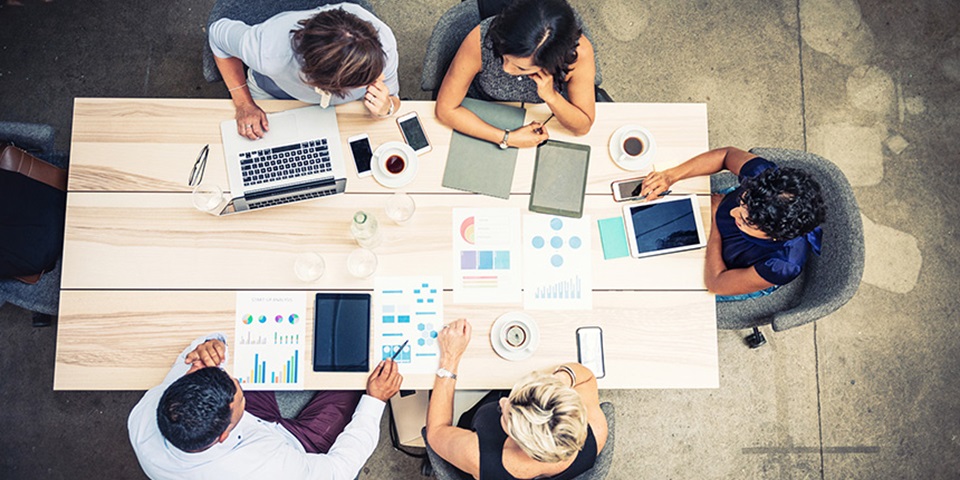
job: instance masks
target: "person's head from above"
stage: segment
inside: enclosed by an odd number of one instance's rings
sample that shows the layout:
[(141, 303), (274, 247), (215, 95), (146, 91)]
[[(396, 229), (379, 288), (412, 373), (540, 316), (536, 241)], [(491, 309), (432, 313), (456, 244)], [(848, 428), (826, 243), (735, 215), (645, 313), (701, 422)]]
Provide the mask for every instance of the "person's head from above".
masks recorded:
[(565, 0), (516, 0), (509, 5), (492, 21), (488, 33), (490, 44), (495, 55), (503, 61), (503, 68), (506, 73), (516, 76), (535, 74), (542, 69), (554, 77), (555, 84), (560, 85), (566, 77), (571, 65), (576, 62), (581, 29), (578, 24), (573, 10)]
[(586, 442), (588, 423), (586, 409), (578, 393), (572, 388), (556, 377), (540, 373), (535, 373), (524, 378), (514, 386), (508, 398), (500, 398), (501, 425), (504, 430), (528, 456), (539, 462), (554, 463), (566, 460), (577, 454)]
[(193, 369), (170, 385), (162, 395), (157, 410), (157, 420), (159, 429), (165, 439), (183, 452), (197, 452), (205, 450), (217, 443), (225, 440), (230, 431), (240, 421), (245, 407), (245, 399), (238, 383), (219, 367)]
[(742, 193), (739, 200), (740, 204), (731, 210), (730, 215), (734, 218), (739, 229), (750, 236), (783, 241), (799, 237), (812, 231), (826, 219), (826, 207), (821, 194), (821, 187), (810, 175), (801, 170), (790, 168), (774, 168), (765, 170), (755, 177), (746, 179), (741, 183)]
[(302, 28), (292, 31), (293, 35), (292, 43), (294, 50), (301, 62), (301, 75), (306, 83), (337, 96), (344, 96), (348, 90), (373, 84), (380, 76), (385, 68), (386, 56), (376, 30), (373, 25), (341, 9), (333, 9), (321, 12), (311, 18), (301, 21)]

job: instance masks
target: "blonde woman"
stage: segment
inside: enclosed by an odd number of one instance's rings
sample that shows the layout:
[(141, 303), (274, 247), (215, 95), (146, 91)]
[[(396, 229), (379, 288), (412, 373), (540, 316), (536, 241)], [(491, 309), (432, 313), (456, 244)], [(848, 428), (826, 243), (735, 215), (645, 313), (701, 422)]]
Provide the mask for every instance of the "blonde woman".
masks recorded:
[(427, 440), (438, 455), (461, 470), (481, 480), (535, 478), (569, 479), (589, 470), (606, 443), (608, 425), (600, 408), (596, 377), (588, 369), (577, 363), (564, 364), (548, 372), (530, 374), (515, 385), (508, 395), (501, 398), (494, 392), (461, 419), (461, 427), (452, 426), (453, 400), (459, 362), (469, 342), (472, 330), (470, 324), (463, 318), (445, 326), (439, 335), (440, 363), (427, 415)]

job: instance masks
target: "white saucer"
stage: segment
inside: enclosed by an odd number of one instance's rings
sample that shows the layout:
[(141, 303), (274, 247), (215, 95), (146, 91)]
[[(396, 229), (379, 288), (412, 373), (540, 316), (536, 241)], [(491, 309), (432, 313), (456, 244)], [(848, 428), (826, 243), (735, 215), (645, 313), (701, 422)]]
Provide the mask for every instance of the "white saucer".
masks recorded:
[[(657, 149), (656, 142), (651, 133), (646, 129), (640, 126), (634, 125), (624, 125), (614, 132), (610, 139), (609, 146), (609, 152), (612, 159), (617, 165), (625, 170), (634, 171), (650, 169)], [(632, 157), (620, 158), (625, 155), (621, 147), (624, 137), (628, 132), (632, 132), (643, 138), (646, 145), (646, 150), (638, 157)]]
[[(398, 188), (407, 185), (415, 178), (418, 171), (418, 157), (413, 149), (408, 145), (404, 143), (394, 141), (385, 143), (378, 147), (371, 158), (371, 170), (376, 181), (382, 185), (389, 188)], [(398, 154), (406, 160), (407, 164), (406, 169), (399, 174), (393, 174), (387, 171), (384, 164), (389, 157), (394, 154)]]
[[(540, 338), (538, 326), (532, 317), (521, 311), (514, 311), (501, 315), (495, 322), (492, 327), (490, 335), (490, 340), (494, 350), (498, 355), (507, 360), (514, 361), (518, 361), (523, 360), (532, 356), (538, 347)], [(514, 323), (519, 324), (527, 331), (530, 337), (529, 341), (523, 349), (516, 349), (504, 344), (501, 339), (503, 330), (509, 325)]]

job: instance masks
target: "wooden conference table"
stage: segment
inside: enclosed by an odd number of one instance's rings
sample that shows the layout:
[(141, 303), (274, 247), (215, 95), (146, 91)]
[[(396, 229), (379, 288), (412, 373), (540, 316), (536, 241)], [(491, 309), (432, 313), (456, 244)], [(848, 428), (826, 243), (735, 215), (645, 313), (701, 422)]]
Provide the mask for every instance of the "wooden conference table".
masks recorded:
[[(516, 207), (526, 213), (536, 149), (520, 149), (509, 201), (447, 189), (440, 185), (452, 131), (435, 120), (433, 102), (405, 101), (399, 113), (418, 111), (434, 150), (421, 157), (417, 179), (402, 189), (413, 196), (418, 208), (409, 225), (394, 225), (382, 212), (388, 194), (393, 192), (369, 178), (358, 179), (348, 155), (346, 194), (228, 217), (213, 217), (193, 209), (187, 177), (202, 146), (211, 145), (204, 180), (228, 188), (218, 123), (235, 115), (229, 100), (117, 99), (80, 98), (75, 101), (54, 388), (66, 390), (143, 390), (159, 384), (179, 352), (197, 337), (219, 330), (233, 342), (237, 290), (339, 291), (372, 291), (374, 278), (356, 279), (346, 271), (346, 257), (356, 246), (348, 230), (354, 210), (377, 212), (385, 239), (375, 250), (380, 259), (376, 275), (432, 275), (444, 277), (446, 322), (464, 316), (473, 324), (473, 337), (460, 367), (458, 389), (509, 388), (522, 374), (577, 359), (576, 328), (596, 324), (603, 329), (607, 376), (599, 381), (600, 388), (718, 388), (719, 379), (714, 296), (707, 293), (702, 280), (704, 249), (641, 260), (627, 258), (604, 260), (596, 220), (621, 214), (610, 194), (610, 182), (636, 175), (616, 167), (606, 148), (612, 131), (627, 123), (648, 127), (658, 143), (655, 166), (663, 170), (708, 149), (706, 107), (702, 104), (597, 104), (597, 121), (588, 135), (576, 138), (554, 121), (549, 126), (552, 138), (588, 144), (592, 147), (585, 213), (592, 218), (593, 309), (588, 311), (529, 311), (540, 327), (542, 341), (535, 355), (521, 362), (508, 362), (494, 354), (488, 335), (497, 316), (523, 308), (521, 304), (474, 305), (453, 303), (451, 217), (454, 207)], [(358, 102), (336, 108), (345, 153), (347, 136), (368, 132), (373, 146), (402, 139), (394, 119), (373, 120)], [(366, 373), (315, 373), (307, 364), (305, 389), (365, 389)], [(322, 279), (308, 285), (294, 277), (293, 258), (303, 251), (321, 251), (328, 267)], [(673, 192), (700, 194), (703, 217), (709, 228), (709, 179), (699, 177), (676, 184)], [(404, 389), (432, 388), (433, 374), (405, 375)], [(303, 106), (294, 101), (261, 101), (268, 112)], [(549, 111), (543, 105), (528, 107), (526, 122), (548, 118)], [(310, 323), (305, 361), (312, 360), (312, 327)], [(312, 300), (306, 314), (312, 318)]]

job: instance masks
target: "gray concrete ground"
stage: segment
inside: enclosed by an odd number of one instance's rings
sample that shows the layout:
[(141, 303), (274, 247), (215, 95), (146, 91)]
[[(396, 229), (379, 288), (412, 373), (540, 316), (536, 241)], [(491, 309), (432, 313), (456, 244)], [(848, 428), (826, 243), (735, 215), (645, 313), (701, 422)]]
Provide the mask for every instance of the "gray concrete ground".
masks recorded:
[[(574, 0), (595, 35), (608, 92), (619, 101), (708, 103), (711, 146), (777, 146), (810, 150), (837, 162), (853, 183), (864, 217), (868, 255), (863, 286), (847, 307), (815, 324), (768, 336), (771, 345), (756, 351), (746, 349), (738, 332), (720, 332), (721, 389), (694, 391), (604, 391), (601, 398), (617, 403), (618, 439), (613, 478), (738, 479), (753, 478), (914, 479), (960, 478), (960, 324), (958, 320), (958, 244), (955, 240), (960, 214), (957, 195), (960, 116), (960, 5), (954, 0), (774, 0), (704, 1)], [(22, 0), (23, 7), (0, 6), (0, 119), (51, 123), (60, 130), (59, 145), (68, 146), (74, 96), (227, 97), (223, 84), (205, 84), (200, 71), (200, 47), (210, 0), (125, 1)], [(126, 438), (125, 417), (142, 392), (55, 392), (51, 390), (56, 330), (30, 328), (28, 313), (9, 305), (0, 309), (0, 407), (0, 478), (142, 478)], [(402, 96), (427, 99), (418, 89), (424, 44), (437, 17), (457, 0), (373, 1), (381, 17), (393, 27), (400, 43)], [(417, 478), (418, 462), (391, 450), (385, 436), (360, 478)]]

